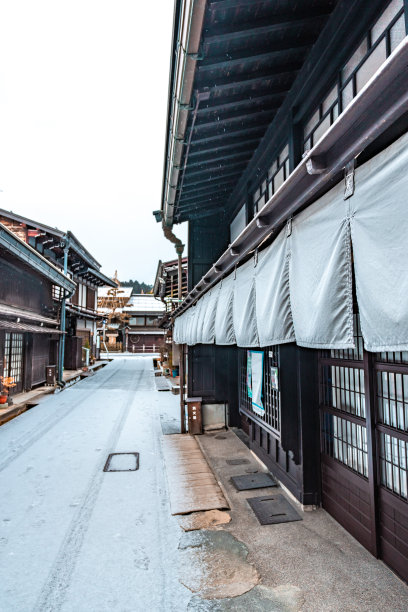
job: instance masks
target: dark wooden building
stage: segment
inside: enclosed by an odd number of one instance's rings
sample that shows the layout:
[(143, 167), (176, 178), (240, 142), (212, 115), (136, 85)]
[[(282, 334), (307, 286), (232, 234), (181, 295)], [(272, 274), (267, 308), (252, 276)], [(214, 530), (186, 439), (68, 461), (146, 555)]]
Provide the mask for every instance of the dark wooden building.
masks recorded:
[(42, 384), (46, 381), (46, 368), (50, 365), (58, 365), (58, 350), (61, 336), (60, 325), (61, 295), (71, 296), (75, 289), (75, 283), (31, 247), (0, 223), (0, 376), (12, 379), (14, 386), (10, 390), (11, 395), (25, 391)]
[(76, 287), (75, 293), (63, 305), (65, 312), (65, 319), (64, 328), (67, 332), (64, 341), (64, 364), (61, 360), (60, 377), (62, 373), (62, 366), (66, 369), (76, 369), (82, 366), (84, 359), (83, 346), (89, 347), (94, 356), (98, 357), (99, 350), (96, 346), (97, 300), (97, 288), (103, 285), (116, 286), (114, 282), (103, 274), (100, 270), (101, 266), (70, 231), (66, 232), (26, 218), (6, 210), (0, 209), (0, 222), (57, 267), (65, 271), (67, 275), (75, 281)]
[[(165, 305), (165, 309), (166, 313), (170, 313), (179, 305), (178, 288), (178, 259), (165, 262), (159, 261), (153, 288), (153, 295), (157, 298), (161, 299)], [(184, 299), (188, 292), (188, 258), (184, 257), (181, 262), (181, 271), (182, 275), (181, 284), (181, 298)]]
[(176, 223), (189, 222), (188, 296), (174, 314), (174, 339), (186, 348), (188, 360), (188, 396), (201, 396), (205, 405), (228, 403), (229, 425), (238, 425), (249, 433), (251, 447), (279, 479), (304, 504), (321, 505), (374, 554), (390, 565), (403, 579), (408, 580), (408, 253), (406, 208), (408, 144), (408, 71), (407, 4), (402, 0), (319, 0), (298, 2), (263, 0), (198, 0), (190, 14), (186, 1), (176, 0), (162, 199), (161, 221), (168, 235)]
[(99, 328), (99, 333), (102, 338), (105, 333), (106, 341), (106, 347), (102, 342), (102, 349), (110, 351), (121, 351), (131, 353), (154, 353), (159, 351), (159, 347), (163, 344), (165, 331), (158, 326), (165, 310), (165, 305), (152, 294), (133, 294), (131, 288), (120, 287), (115, 291), (115, 299), (109, 298), (109, 288), (102, 288), (99, 292), (99, 314), (106, 319), (105, 330), (103, 326)]

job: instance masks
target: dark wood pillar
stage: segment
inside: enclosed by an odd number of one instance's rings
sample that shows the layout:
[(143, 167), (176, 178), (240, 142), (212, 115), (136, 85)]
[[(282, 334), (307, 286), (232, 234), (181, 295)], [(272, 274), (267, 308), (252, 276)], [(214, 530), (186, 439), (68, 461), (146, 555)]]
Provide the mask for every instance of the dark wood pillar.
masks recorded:
[(181, 433), (186, 433), (185, 422), (185, 369), (186, 361), (185, 350), (185, 346), (183, 343), (180, 347), (180, 358), (179, 369), (180, 391), (180, 429)]
[(33, 334), (29, 333), (25, 333), (23, 342), (24, 346), (23, 361), (23, 389), (27, 391), (32, 388), (32, 371), (33, 349)]

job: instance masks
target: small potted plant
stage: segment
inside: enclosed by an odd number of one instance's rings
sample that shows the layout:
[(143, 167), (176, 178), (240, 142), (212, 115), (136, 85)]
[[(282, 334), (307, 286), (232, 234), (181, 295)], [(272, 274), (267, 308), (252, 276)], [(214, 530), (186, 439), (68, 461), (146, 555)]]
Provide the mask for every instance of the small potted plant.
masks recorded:
[(0, 405), (11, 404), (12, 404), (12, 400), (8, 398), (9, 393), (9, 389), (14, 387), (17, 385), (14, 381), (14, 377), (1, 377), (0, 375), (0, 381), (2, 389), (0, 393)]

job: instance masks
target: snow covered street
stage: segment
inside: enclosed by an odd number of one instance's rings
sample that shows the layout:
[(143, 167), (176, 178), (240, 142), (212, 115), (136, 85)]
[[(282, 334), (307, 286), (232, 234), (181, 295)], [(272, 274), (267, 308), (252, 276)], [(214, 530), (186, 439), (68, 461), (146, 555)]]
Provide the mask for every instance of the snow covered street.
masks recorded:
[[(178, 582), (176, 559), (180, 530), (169, 510), (160, 443), (160, 414), (168, 406), (169, 414), (178, 405), (169, 394), (155, 391), (151, 356), (116, 359), (98, 373), (57, 395), (49, 396), (38, 406), (0, 428), (0, 608), (2, 612), (113, 611), (157, 611), (186, 609), (191, 593)], [(132, 472), (103, 472), (109, 454), (115, 452), (140, 452), (140, 469)]]

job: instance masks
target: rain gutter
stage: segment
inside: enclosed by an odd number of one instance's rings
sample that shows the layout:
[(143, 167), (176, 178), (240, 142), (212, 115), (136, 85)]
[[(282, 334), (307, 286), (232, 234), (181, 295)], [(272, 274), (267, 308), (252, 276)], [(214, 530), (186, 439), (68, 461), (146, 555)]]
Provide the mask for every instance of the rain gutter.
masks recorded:
[(172, 229), (176, 194), (180, 171), (186, 131), (191, 103), (196, 64), (199, 57), (199, 49), (206, 5), (206, 0), (182, 0), (176, 3), (176, 12), (179, 16), (177, 36), (173, 42), (175, 57), (172, 67), (171, 81), (169, 94), (168, 129), (162, 196), (162, 217), (163, 225)]
[(321, 194), (327, 191), (348, 165), (371, 143), (407, 112), (408, 106), (408, 38), (406, 37), (378, 70), (325, 134), (305, 156), (289, 177), (191, 291), (180, 306), (173, 312), (172, 317), (177, 317), (199, 299), (203, 294), (223, 277), (246, 259), (251, 252), (257, 248), (295, 214), (313, 202)]

